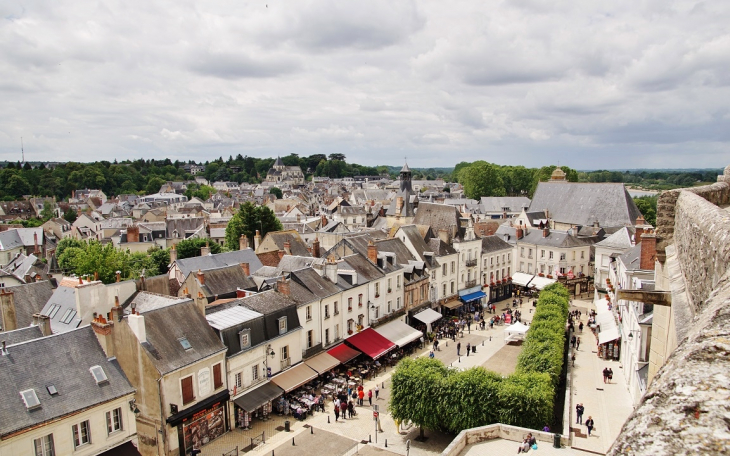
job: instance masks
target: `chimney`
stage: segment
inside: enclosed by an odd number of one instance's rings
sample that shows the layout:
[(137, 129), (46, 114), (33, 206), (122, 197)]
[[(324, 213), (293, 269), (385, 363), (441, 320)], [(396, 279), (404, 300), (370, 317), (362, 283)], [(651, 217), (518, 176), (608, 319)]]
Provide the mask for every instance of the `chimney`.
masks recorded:
[(147, 291), (146, 284), (146, 280), (145, 275), (144, 273), (140, 275), (141, 292), (142, 291)]
[(91, 323), (91, 326), (95, 334), (107, 357), (108, 358), (115, 357), (113, 335), (113, 321), (108, 321), (102, 316), (95, 316)]
[(33, 325), (38, 326), (42, 332), (43, 336), (48, 336), (52, 334), (50, 317), (42, 314), (36, 313), (32, 315), (33, 321)]
[(14, 299), (14, 292), (0, 287), (0, 322), (4, 331), (9, 331), (17, 329), (17, 318)]
[(146, 342), (146, 329), (144, 319), (144, 317), (135, 312), (131, 314), (127, 317), (129, 326), (132, 331), (138, 339), (140, 343)]
[(321, 217), (321, 226), (322, 228), (326, 226), (328, 223), (328, 221), (326, 215), (322, 214)]
[(636, 220), (635, 227), (636, 233), (635, 231), (634, 241), (635, 239), (634, 245), (639, 244), (641, 241), (642, 235), (643, 235), (646, 222), (643, 216), (639, 215)]
[(34, 234), (34, 255), (39, 255), (40, 253), (39, 245), (38, 240), (38, 235), (36, 231)]
[(276, 288), (278, 292), (286, 296), (290, 296), (290, 283), (283, 277), (282, 277), (277, 281), (276, 286)]
[(396, 214), (399, 215), (401, 214), (404, 202), (403, 197), (397, 197), (396, 202)]
[(284, 242), (284, 251), (286, 255), (291, 255), (291, 248), (290, 250), (291, 244), (289, 240), (288, 240)]
[(201, 250), (201, 256), (206, 256), (211, 254), (210, 246), (208, 241), (206, 241), (206, 243), (205, 247), (202, 247)]
[(371, 239), (368, 244), (367, 251), (367, 253), (369, 261), (376, 265), (378, 264), (378, 249), (377, 247)]
[(550, 232), (549, 228), (545, 227), (542, 231), (543, 233), (543, 238), (544, 238), (548, 237)]
[(170, 263), (172, 263), (176, 261), (177, 259), (177, 253), (175, 245), (172, 245), (169, 252), (170, 258)]
[(301, 214), (297, 214), (297, 223), (301, 223)]
[(94, 281), (98, 281), (99, 279), (99, 275), (98, 271), (95, 271), (94, 274)]
[(121, 271), (117, 270), (115, 274), (116, 274), (116, 282), (120, 282), (121, 280)]
[(126, 232), (127, 230), (127, 242), (130, 243), (135, 242), (139, 242), (139, 227), (137, 226), (128, 226)]
[(523, 234), (524, 234), (522, 227), (521, 226), (515, 229), (516, 239), (518, 240), (523, 238)]
[(258, 251), (260, 245), (262, 240), (259, 230), (256, 230), (256, 233), (254, 237), (254, 249)]
[(655, 270), (656, 250), (656, 236), (653, 230), (648, 229), (641, 235), (640, 269), (645, 270)]
[(246, 291), (239, 288), (237, 288), (236, 291), (236, 296), (237, 298), (241, 298), (246, 297), (247, 293)]
[(115, 296), (115, 301), (114, 305), (111, 310), (110, 315), (110, 319), (112, 322), (117, 321), (121, 321), (123, 317), (123, 310), (121, 306), (120, 305), (119, 296)]
[(320, 243), (317, 236), (315, 239), (312, 243), (312, 256), (315, 258), (319, 258), (321, 254), (320, 249)]
[(242, 250), (249, 248), (249, 242), (247, 237), (243, 234), (242, 233), (239, 239), (239, 249)]
[(251, 275), (250, 272), (250, 266), (248, 262), (243, 262), (245, 263), (240, 263), (240, 265), (243, 271), (245, 276), (247, 277)]
[(333, 283), (337, 283), (337, 264), (335, 260), (334, 256), (329, 256), (325, 265), (325, 276)]
[(206, 285), (205, 284), (205, 276), (203, 272), (199, 269), (197, 273), (197, 278), (201, 285), (202, 286)]

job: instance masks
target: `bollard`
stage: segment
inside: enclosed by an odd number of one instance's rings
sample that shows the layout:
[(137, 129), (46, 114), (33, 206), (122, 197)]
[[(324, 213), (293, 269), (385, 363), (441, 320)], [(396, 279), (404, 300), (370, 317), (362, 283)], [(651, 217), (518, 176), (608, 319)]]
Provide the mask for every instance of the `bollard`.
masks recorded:
[(313, 426), (310, 426), (310, 434), (313, 434)]
[(381, 388), (384, 389), (385, 388), (384, 384), (384, 380), (381, 384)]
[(492, 341), (492, 337), (490, 334), (490, 339), (489, 337), (490, 343)]
[(482, 342), (482, 346), (484, 346), (484, 339)]
[(292, 441), (292, 446), (295, 446), (295, 441), (293, 436)]
[(387, 440), (386, 438), (385, 440), (385, 448), (387, 448), (388, 447)]
[(369, 440), (368, 438), (369, 443), (372, 443), (372, 437), (373, 436), (369, 435)]
[(459, 356), (458, 361), (460, 364), (460, 358)]
[(329, 414), (327, 418), (328, 420), (328, 424), (330, 424), (330, 418)]

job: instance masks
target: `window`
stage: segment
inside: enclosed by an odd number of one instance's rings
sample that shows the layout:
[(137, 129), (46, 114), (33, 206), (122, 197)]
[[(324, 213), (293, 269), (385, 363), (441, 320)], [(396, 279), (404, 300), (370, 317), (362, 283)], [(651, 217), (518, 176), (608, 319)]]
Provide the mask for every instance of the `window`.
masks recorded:
[(532, 258), (533, 255), (532, 248), (530, 248), (528, 253), (528, 257), (531, 258)]
[(87, 420), (72, 426), (74, 444), (75, 448), (85, 445), (90, 443), (90, 434), (89, 421)]
[(586, 252), (582, 251), (581, 252), (581, 259), (584, 259), (584, 253)]
[(329, 305), (325, 305), (324, 308), (324, 318), (327, 319), (330, 317), (329, 312)]
[(455, 282), (453, 281), (451, 281), (451, 294), (455, 293)]
[(285, 360), (289, 358), (289, 347), (287, 346), (283, 346), (281, 349), (281, 357), (284, 361)]
[(241, 372), (235, 373), (234, 380), (236, 388), (241, 388), (243, 384), (243, 373)]
[(34, 444), (35, 456), (55, 456), (55, 451), (54, 447), (53, 434), (51, 434), (35, 439), (34, 440)]
[(575, 260), (576, 258), (576, 252), (574, 251), (572, 251), (572, 260)]
[(375, 284), (375, 297), (378, 297), (380, 293), (380, 284), (381, 283), (377, 282)]
[(76, 310), (72, 309), (67, 309), (60, 320), (60, 322), (65, 324), (69, 324), (76, 315), (77, 314)]
[(566, 260), (566, 255), (565, 253), (561, 253), (560, 256), (560, 260), (562, 261)]
[(351, 296), (349, 299), (348, 297), (348, 311), (352, 311), (352, 300), (353, 300)]
[(258, 364), (254, 364), (251, 369), (252, 381), (254, 382), (258, 380), (259, 378), (259, 366)]
[(40, 402), (38, 398), (34, 389), (28, 389), (20, 392), (21, 397), (24, 402), (27, 409), (32, 409), (40, 406)]
[(442, 269), (442, 275), (446, 275), (447, 273), (447, 264), (443, 264)]
[(365, 315), (362, 314), (358, 315), (358, 325), (361, 327), (365, 326), (364, 325), (364, 316)]
[(388, 301), (387, 304), (387, 310), (388, 308), (387, 312), (388, 314), (391, 313), (392, 309), (392, 301)]
[(364, 295), (360, 294), (358, 296), (358, 307), (362, 307), (363, 303), (363, 296)]
[(539, 257), (544, 258), (545, 256), (545, 250), (541, 250), (541, 256)]
[(49, 311), (48, 315), (51, 319), (54, 318), (58, 311), (60, 310), (61, 306), (57, 304), (53, 304), (50, 310)]
[(307, 333), (307, 349), (312, 348), (313, 344), (313, 330), (309, 330)]
[(330, 341), (330, 337), (329, 335), (330, 333), (328, 328), (326, 329), (325, 330), (325, 345), (329, 345)]
[(524, 271), (524, 262), (520, 262), (520, 271)]
[(213, 369), (214, 391), (222, 387), (223, 386), (222, 375), (222, 370), (221, 365), (222, 364), (218, 363), (213, 366)]
[(388, 278), (388, 292), (389, 294), (392, 290), (392, 278)]
[(455, 272), (455, 261), (452, 261), (451, 264), (451, 274), (454, 274)]
[(347, 329), (348, 333), (351, 333), (353, 330), (353, 325), (354, 321), (353, 319), (349, 319), (347, 322)]
[(566, 268), (562, 267), (560, 269), (560, 274), (565, 274), (565, 269)]
[(183, 337), (178, 339), (181, 345), (186, 351), (191, 349), (192, 347), (186, 337)]
[(397, 305), (397, 309), (400, 309), (401, 307), (401, 302), (400, 297), (397, 297), (396, 301)]
[(241, 349), (249, 348), (251, 346), (250, 329), (245, 329), (239, 332)]
[(306, 321), (310, 321), (312, 320), (312, 316), (311, 305), (306, 307)]
[(524, 254), (524, 249), (525, 251), (524, 247), (521, 247), (520, 254), (521, 258), (522, 257), (526, 256)]
[(445, 282), (443, 285), (443, 292), (442, 297), (445, 297), (447, 294), (447, 285)]
[(121, 408), (117, 408), (113, 410), (106, 412), (106, 417), (108, 435), (118, 431), (122, 430), (122, 412)]
[(339, 310), (338, 301), (335, 301), (333, 306), (334, 310), (334, 315), (338, 315), (339, 314)]
[(552, 251), (550, 251), (549, 254), (549, 259), (553, 259), (554, 258), (553, 256), (554, 252)]
[(194, 401), (195, 399), (193, 391), (193, 375), (185, 378), (181, 379), (181, 385), (183, 404), (187, 404)]
[(279, 327), (279, 334), (283, 334), (287, 332), (287, 317), (281, 317), (278, 319)]

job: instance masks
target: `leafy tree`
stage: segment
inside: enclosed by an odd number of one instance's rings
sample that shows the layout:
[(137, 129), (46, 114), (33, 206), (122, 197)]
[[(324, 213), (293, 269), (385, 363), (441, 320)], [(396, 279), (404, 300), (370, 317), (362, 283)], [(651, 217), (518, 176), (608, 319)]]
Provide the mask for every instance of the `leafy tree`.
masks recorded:
[(239, 239), (242, 234), (246, 236), (249, 241), (249, 245), (253, 245), (256, 230), (259, 230), (262, 237), (267, 233), (273, 231), (279, 231), (283, 229), (281, 223), (276, 217), (272, 210), (265, 206), (256, 206), (251, 202), (247, 202), (242, 205), (237, 213), (232, 218), (227, 225), (225, 238), (226, 242), (226, 247), (230, 250), (239, 250)]
[(170, 256), (169, 249), (164, 249), (156, 247), (152, 247), (146, 252), (149, 256), (151, 262), (156, 268), (159, 274), (163, 274), (168, 272), (168, 266), (170, 263)]
[(283, 198), (283, 194), (281, 190), (277, 187), (271, 187), (270, 192), (272, 194), (276, 196), (278, 200)]
[[(532, 185), (529, 193), (529, 197), (532, 197), (536, 189), (539, 182), (545, 182), (550, 180), (552, 173), (558, 166), (552, 165), (550, 166), (546, 166), (541, 168), (534, 173)], [(566, 173), (566, 180), (570, 182), (578, 182), (578, 172), (572, 169), (565, 166), (561, 166), (562, 171)]]
[(182, 241), (175, 246), (178, 253), (178, 259), (181, 259), (199, 256), (201, 255), (201, 249), (204, 247), (209, 246), (211, 254), (221, 253), (222, 247), (209, 238), (190, 238)]
[(159, 177), (152, 177), (148, 182), (145, 188), (148, 195), (149, 194), (153, 194), (159, 192), (163, 184), (165, 184), (165, 180)]
[(63, 217), (65, 220), (72, 224), (75, 222), (78, 217), (78, 215), (75, 209), (71, 207), (66, 211), (64, 212)]
[(459, 178), (464, 188), (465, 195), (469, 198), (478, 200), (482, 197), (495, 196), (503, 196), (506, 194), (501, 174), (497, 166), (483, 161), (478, 161), (473, 163), (459, 172)]
[(329, 160), (335, 161), (333, 160), (335, 160), (344, 162), (346, 158), (344, 154), (338, 153), (333, 153), (329, 155)]
[(656, 212), (658, 196), (644, 196), (633, 198), (634, 201), (638, 209), (639, 209), (647, 223), (653, 226), (656, 226)]
[(44, 204), (43, 209), (41, 212), (41, 217), (44, 221), (44, 222), (48, 220), (53, 217), (53, 208), (51, 203), (45, 200)]
[(31, 187), (27, 180), (19, 174), (13, 174), (5, 186), (7, 193), (17, 198), (19, 198), (30, 193)]

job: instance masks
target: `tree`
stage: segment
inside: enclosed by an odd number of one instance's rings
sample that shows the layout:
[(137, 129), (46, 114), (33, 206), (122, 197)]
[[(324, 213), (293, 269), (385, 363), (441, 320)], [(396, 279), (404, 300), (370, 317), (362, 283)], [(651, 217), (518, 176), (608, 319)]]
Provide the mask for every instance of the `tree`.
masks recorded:
[(344, 162), (346, 158), (344, 154), (338, 153), (333, 153), (329, 155), (329, 160), (335, 160), (342, 161)]
[(222, 247), (209, 238), (190, 238), (182, 241), (175, 246), (178, 253), (178, 259), (181, 259), (199, 256), (201, 255), (201, 249), (207, 245), (210, 249), (211, 254), (221, 253)]
[(276, 217), (272, 210), (265, 206), (256, 206), (251, 202), (247, 202), (242, 205), (237, 213), (232, 218), (229, 222), (226, 228), (226, 247), (230, 250), (239, 250), (239, 239), (241, 235), (245, 235), (248, 239), (250, 245), (253, 245), (255, 232), (259, 230), (262, 237), (267, 233), (273, 231), (279, 231), (283, 229), (281, 223)]
[(152, 247), (146, 252), (149, 256), (151, 263), (157, 268), (158, 274), (164, 274), (168, 272), (168, 266), (170, 263), (170, 256), (169, 249), (164, 249), (157, 247)]
[(53, 209), (52, 205), (49, 201), (45, 201), (43, 206), (43, 210), (41, 212), (41, 218), (45, 221), (46, 221), (53, 217)]
[(65, 220), (72, 224), (75, 222), (78, 217), (78, 215), (75, 209), (71, 207), (70, 206), (68, 210), (64, 212), (63, 217)]
[(277, 187), (271, 187), (271, 188), (269, 191), (269, 192), (277, 197), (277, 199), (281, 199), (283, 198), (283, 194), (281, 190)]
[(473, 163), (459, 172), (460, 183), (463, 184), (465, 195), (469, 198), (478, 200), (482, 197), (495, 196), (503, 196), (506, 194), (500, 170), (496, 165), (482, 161), (478, 161)]
[(147, 194), (151, 194), (158, 193), (165, 182), (162, 178), (156, 176), (149, 179), (146, 186), (146, 190)]
[(653, 226), (656, 226), (656, 211), (658, 196), (642, 196), (633, 198), (634, 201), (637, 207), (642, 214), (647, 223)]

